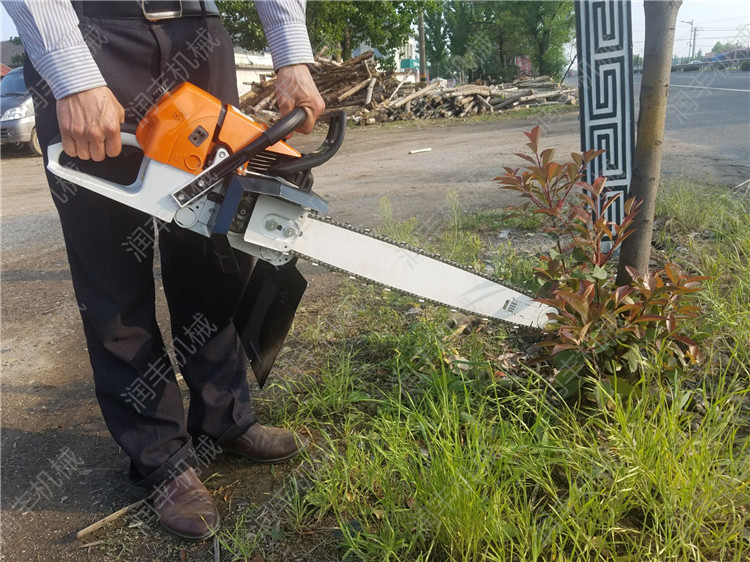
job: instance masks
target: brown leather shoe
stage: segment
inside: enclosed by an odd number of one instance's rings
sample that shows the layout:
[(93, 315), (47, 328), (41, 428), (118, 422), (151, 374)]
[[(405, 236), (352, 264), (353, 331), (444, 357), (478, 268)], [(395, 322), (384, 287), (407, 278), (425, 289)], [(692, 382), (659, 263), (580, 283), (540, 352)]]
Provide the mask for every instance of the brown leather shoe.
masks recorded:
[(194, 469), (190, 468), (175, 478), (156, 488), (154, 492), (154, 508), (159, 516), (163, 527), (179, 537), (191, 540), (203, 540), (213, 535), (219, 529), (219, 515), (211, 496), (196, 474)]
[(270, 464), (283, 462), (293, 457), (306, 448), (307, 440), (303, 437), (287, 429), (272, 427), (265, 427), (258, 423), (253, 423), (242, 436), (221, 445), (223, 451), (240, 455), (254, 462)]

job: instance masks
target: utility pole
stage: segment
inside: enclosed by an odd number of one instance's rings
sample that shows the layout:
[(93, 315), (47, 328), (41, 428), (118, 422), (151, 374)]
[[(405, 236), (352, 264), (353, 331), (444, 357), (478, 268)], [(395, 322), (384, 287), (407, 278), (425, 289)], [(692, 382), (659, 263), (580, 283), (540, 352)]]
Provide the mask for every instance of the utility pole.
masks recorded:
[(426, 57), (425, 35), (424, 22), (424, 9), (420, 6), (418, 24), (419, 36), (419, 47), (420, 69), (419, 82), (427, 82)]
[(695, 32), (696, 30), (694, 26), (694, 20), (687, 21), (681, 20), (681, 23), (688, 23), (691, 27), (689, 39), (689, 45), (688, 52), (690, 53), (689, 57), (691, 61), (694, 59), (695, 45)]
[(691, 60), (695, 59), (696, 50), (697, 36), (697, 32), (699, 29), (696, 25), (693, 29), (692, 46), (692, 51)]

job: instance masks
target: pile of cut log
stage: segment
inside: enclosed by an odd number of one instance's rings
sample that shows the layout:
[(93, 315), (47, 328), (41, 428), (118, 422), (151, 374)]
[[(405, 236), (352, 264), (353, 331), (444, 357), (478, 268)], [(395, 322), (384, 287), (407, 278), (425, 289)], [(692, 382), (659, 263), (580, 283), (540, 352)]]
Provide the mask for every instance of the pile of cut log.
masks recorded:
[[(451, 88), (444, 88), (436, 82), (416, 90), (414, 83), (377, 71), (372, 51), (340, 63), (323, 57), (317, 57), (315, 65), (311, 67), (314, 81), (326, 104), (326, 111), (320, 118), (325, 121), (330, 112), (344, 110), (353, 122), (360, 124), (371, 124), (384, 121), (465, 117), (487, 113), (494, 113), (543, 104), (576, 105), (576, 91), (555, 82), (549, 77), (528, 78), (497, 85), (470, 84)], [(241, 97), (240, 106), (244, 112), (270, 122), (278, 118), (274, 96), (275, 78), (254, 86), (251, 91)]]

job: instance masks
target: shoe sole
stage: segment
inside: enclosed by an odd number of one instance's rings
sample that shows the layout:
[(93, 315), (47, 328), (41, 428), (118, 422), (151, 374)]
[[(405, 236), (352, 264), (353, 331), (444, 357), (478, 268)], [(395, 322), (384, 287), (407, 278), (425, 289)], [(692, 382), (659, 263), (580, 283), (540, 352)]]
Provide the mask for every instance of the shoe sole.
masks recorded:
[(229, 450), (224, 450), (224, 453), (229, 455), (242, 457), (244, 459), (259, 464), (279, 464), (287, 461), (302, 453), (304, 449), (301, 449), (287, 456), (281, 458), (264, 460), (258, 459), (245, 454), (240, 452)]
[(161, 527), (168, 532), (173, 535), (188, 541), (197, 542), (203, 541), (213, 536), (217, 533), (220, 528), (221, 524), (221, 520), (219, 516), (215, 528), (210, 530), (205, 534), (198, 537), (189, 535), (185, 535), (178, 532), (168, 527), (161, 521)]

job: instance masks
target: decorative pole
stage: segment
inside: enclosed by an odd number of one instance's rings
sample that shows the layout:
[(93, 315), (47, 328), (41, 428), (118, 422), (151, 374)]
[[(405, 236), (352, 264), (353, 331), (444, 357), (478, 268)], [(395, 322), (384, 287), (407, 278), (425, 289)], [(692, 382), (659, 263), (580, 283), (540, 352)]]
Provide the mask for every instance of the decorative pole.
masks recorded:
[(578, 0), (576, 4), (576, 13), (581, 143), (581, 150), (604, 149), (604, 153), (591, 163), (587, 171), (586, 181), (590, 183), (599, 176), (606, 177), (607, 198), (621, 192), (620, 198), (608, 210), (607, 220), (620, 224), (624, 216), (623, 204), (627, 198), (631, 178), (635, 138), (634, 93), (633, 82), (631, 0)]

